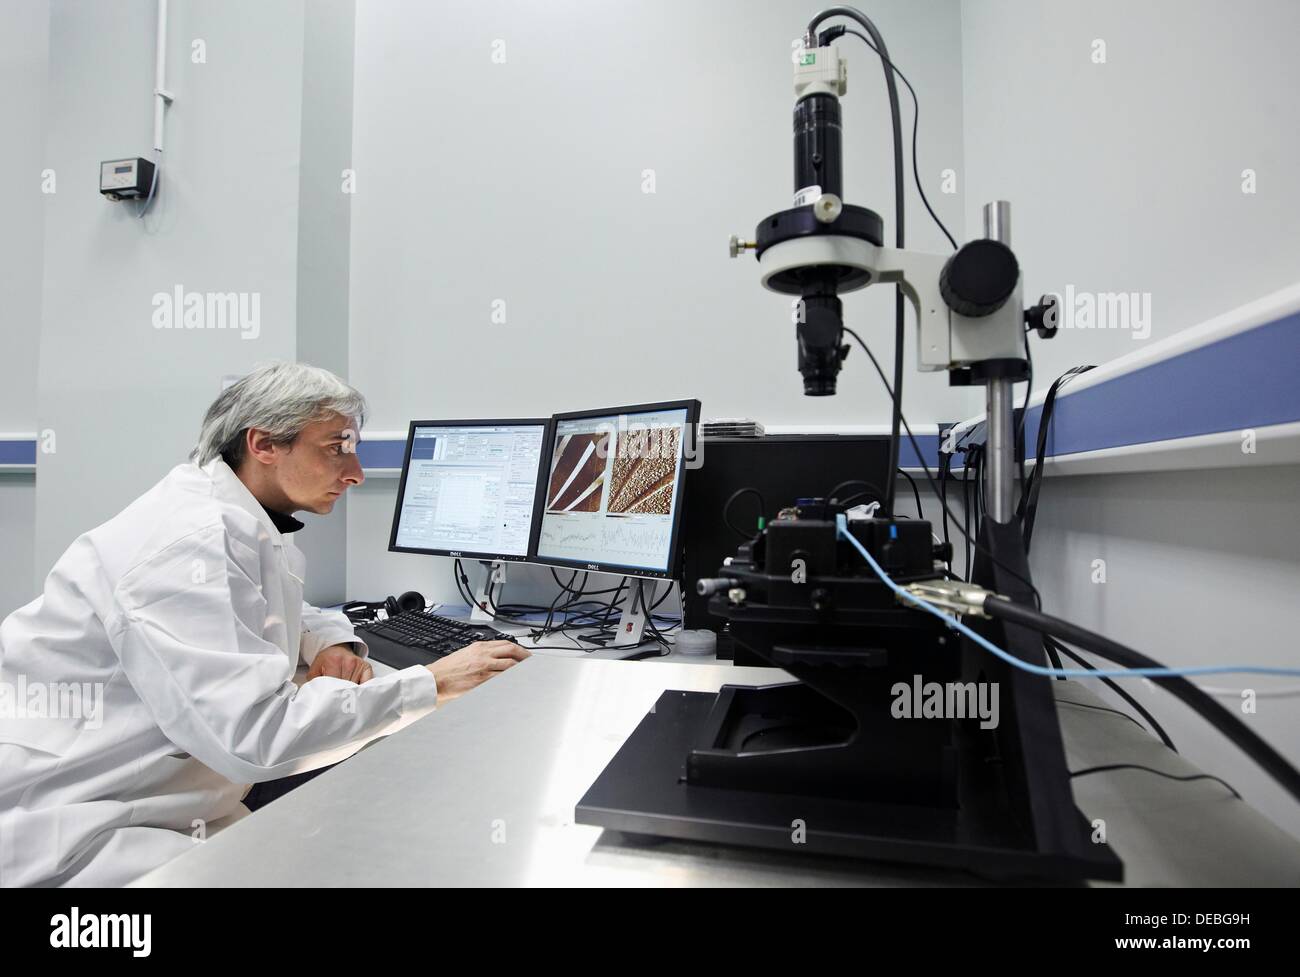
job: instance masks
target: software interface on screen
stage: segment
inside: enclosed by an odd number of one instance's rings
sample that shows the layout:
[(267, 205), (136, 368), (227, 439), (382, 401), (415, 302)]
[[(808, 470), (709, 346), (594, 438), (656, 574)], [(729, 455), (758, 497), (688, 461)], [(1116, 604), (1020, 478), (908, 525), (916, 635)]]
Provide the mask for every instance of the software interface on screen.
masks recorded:
[(688, 415), (686, 408), (663, 411), (557, 420), (538, 546), (538, 557), (667, 572), (671, 561), (673, 517), (680, 500), (683, 451)]
[(545, 423), (522, 425), (417, 425), (413, 433), (394, 543), (397, 547), (526, 558), (546, 429)]

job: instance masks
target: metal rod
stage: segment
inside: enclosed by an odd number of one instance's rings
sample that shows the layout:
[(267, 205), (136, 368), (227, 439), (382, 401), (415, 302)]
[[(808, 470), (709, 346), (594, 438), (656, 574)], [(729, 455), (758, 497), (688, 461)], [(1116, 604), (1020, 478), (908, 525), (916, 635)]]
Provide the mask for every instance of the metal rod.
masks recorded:
[(1004, 244), (1010, 245), (1011, 218), (1010, 213), (1010, 203), (1006, 201), (994, 201), (984, 205), (983, 211), (984, 231), (985, 238), (996, 240)]
[(988, 518), (999, 523), (1010, 523), (1013, 513), (1013, 489), (1014, 447), (1012, 398), (1013, 382), (1006, 379), (990, 379), (986, 386), (986, 420), (987, 424), (986, 455), (984, 466), (985, 482), (985, 500)]
[[(988, 517), (999, 523), (1009, 523), (1013, 517), (1014, 463), (1014, 433), (1013, 382), (1006, 379), (989, 379), (986, 386), (986, 422), (987, 428), (984, 490)], [(1010, 246), (1011, 218), (1009, 201), (993, 201), (984, 205), (983, 214), (985, 237)]]
[(167, 101), (165, 76), (166, 66), (166, 53), (168, 6), (167, 0), (158, 0), (157, 13), (155, 67), (153, 140), (155, 152), (163, 151), (163, 135), (165, 110)]

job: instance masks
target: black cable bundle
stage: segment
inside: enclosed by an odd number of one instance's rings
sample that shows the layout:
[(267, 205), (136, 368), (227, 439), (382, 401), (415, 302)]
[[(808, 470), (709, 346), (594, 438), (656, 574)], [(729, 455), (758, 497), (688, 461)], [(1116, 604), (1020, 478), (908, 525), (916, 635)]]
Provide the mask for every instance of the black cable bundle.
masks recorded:
[[(1252, 759), (1296, 799), (1300, 801), (1300, 772), (1236, 716), (1183, 676), (1153, 676), (1149, 680), (1164, 688), (1197, 712)], [(1029, 628), (1077, 646), (1126, 668), (1164, 668), (1161, 664), (1124, 645), (1066, 621), (999, 597), (991, 596), (984, 601), (984, 609), (991, 617)]]
[[(1029, 553), (1042, 482), (1047, 440), (1058, 393), (1061, 387), (1071, 379), (1095, 368), (1092, 364), (1075, 367), (1058, 377), (1051, 386), (1044, 400), (1038, 429), (1034, 468), (1026, 485), (1023, 474), (1024, 467), (1022, 462), (1022, 493), (1016, 516), (1021, 523), (1025, 552)], [(1021, 427), (1021, 440), (1027, 421), (1027, 399), (1026, 408)]]
[[(611, 638), (616, 624), (615, 616), (623, 611), (623, 591), (628, 585), (628, 578), (623, 576), (617, 587), (591, 591), (586, 589), (589, 572), (574, 570), (567, 583), (561, 580), (555, 569), (551, 567), (551, 575), (560, 590), (550, 605), (499, 605), (491, 592), (487, 594), (487, 609), (496, 621), (530, 627), (529, 636), (536, 641), (557, 634), (595, 628), (594, 632), (585, 636)], [(647, 628), (655, 641), (667, 647), (674, 644), (655, 622), (656, 617), (669, 622), (673, 619), (652, 613), (673, 593), (671, 585), (648, 606), (639, 584), (637, 599), (647, 616)], [(454, 560), (454, 573), (458, 591), (469, 607), (475, 607), (468, 580), (460, 560)], [(546, 619), (540, 626), (512, 615), (522, 613), (546, 613)], [(568, 646), (533, 645), (534, 648), (570, 650)], [(613, 593), (609, 601), (604, 603), (589, 598)], [(580, 572), (583, 583), (574, 588)], [(601, 650), (600, 645), (584, 650), (591, 651)], [(563, 621), (556, 623), (556, 616), (563, 615)], [(677, 624), (665, 629), (671, 631)]]

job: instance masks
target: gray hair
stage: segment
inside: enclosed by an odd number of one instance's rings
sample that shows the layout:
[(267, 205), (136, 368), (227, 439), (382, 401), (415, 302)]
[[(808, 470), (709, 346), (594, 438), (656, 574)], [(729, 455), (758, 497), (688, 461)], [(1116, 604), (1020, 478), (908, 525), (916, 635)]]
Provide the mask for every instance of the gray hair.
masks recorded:
[(206, 411), (197, 445), (189, 457), (201, 466), (220, 456), (232, 468), (237, 469), (245, 457), (245, 431), (251, 428), (267, 431), (275, 444), (291, 444), (308, 424), (335, 413), (355, 420), (359, 429), (364, 419), (367, 404), (360, 393), (331, 372), (317, 367), (295, 363), (273, 363), (258, 368), (223, 391)]

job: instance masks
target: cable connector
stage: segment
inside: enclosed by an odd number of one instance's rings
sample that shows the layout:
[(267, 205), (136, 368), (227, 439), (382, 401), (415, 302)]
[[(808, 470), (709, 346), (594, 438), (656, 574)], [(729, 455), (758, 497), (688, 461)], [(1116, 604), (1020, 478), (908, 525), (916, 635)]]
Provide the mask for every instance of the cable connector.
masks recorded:
[[(902, 590), (940, 608), (962, 616), (975, 616), (985, 618), (989, 616), (984, 609), (986, 600), (997, 595), (980, 586), (965, 582), (945, 579), (919, 581), (903, 585)], [(900, 603), (907, 605), (907, 601), (900, 593), (897, 597)]]

